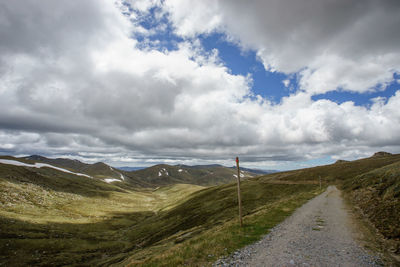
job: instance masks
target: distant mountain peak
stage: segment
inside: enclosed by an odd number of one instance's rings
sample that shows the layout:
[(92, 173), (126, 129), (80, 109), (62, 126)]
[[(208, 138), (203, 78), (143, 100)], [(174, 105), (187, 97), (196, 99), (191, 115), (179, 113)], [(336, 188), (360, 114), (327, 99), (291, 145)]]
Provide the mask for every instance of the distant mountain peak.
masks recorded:
[(94, 166), (108, 166), (108, 165), (102, 162), (97, 162), (92, 165)]
[(23, 158), (26, 158), (24, 159), (37, 160), (43, 160), (47, 159), (46, 157), (39, 155), (31, 155)]
[(337, 160), (334, 164), (346, 163), (350, 161), (344, 160), (339, 160), (341, 159)]
[(388, 152), (381, 151), (379, 152), (373, 153), (375, 154), (371, 157), (381, 157), (394, 155)]

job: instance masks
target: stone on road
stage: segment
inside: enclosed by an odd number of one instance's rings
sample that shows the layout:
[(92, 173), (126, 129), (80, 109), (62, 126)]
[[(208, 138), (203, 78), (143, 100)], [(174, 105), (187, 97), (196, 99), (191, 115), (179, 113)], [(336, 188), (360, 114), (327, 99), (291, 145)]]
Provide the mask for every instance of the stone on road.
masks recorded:
[(380, 262), (378, 258), (367, 253), (355, 240), (356, 231), (354, 225), (352, 225), (348, 212), (345, 207), (339, 191), (335, 186), (329, 186), (325, 192), (311, 200), (304, 205), (282, 223), (271, 230), (272, 231), (260, 241), (252, 245), (246, 247), (236, 252), (229, 257), (218, 261), (213, 265), (217, 266), (342, 266), (381, 266)]

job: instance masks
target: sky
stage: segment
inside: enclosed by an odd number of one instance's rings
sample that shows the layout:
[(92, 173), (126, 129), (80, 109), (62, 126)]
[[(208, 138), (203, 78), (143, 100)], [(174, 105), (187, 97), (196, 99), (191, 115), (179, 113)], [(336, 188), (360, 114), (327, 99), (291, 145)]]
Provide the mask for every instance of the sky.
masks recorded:
[(18, 156), (36, 154), (52, 157), (68, 157), (91, 163), (102, 161), (115, 166), (148, 166), (160, 163), (175, 164), (221, 164), (232, 167), (236, 156), (240, 157), (242, 166), (266, 169), (285, 170), (332, 163), (339, 159), (351, 160), (369, 156), (378, 151), (400, 153), (400, 4), (398, 0), (262, 0), (240, 1), (205, 0), (201, 1), (175, 0), (87, 0), (79, 1), (57, 0), (0, 0), (0, 154)]

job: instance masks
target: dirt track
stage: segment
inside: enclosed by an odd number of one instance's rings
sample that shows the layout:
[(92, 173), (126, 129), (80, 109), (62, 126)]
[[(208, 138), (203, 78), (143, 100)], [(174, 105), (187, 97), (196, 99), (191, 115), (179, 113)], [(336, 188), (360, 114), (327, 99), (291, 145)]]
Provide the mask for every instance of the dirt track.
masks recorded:
[(290, 217), (276, 227), (260, 241), (241, 250), (236, 252), (227, 259), (216, 262), (214, 266), (355, 266), (359, 267), (364, 266), (381, 266), (379, 259), (370, 255), (361, 247), (355, 242), (356, 230), (350, 219), (340, 194), (336, 187), (330, 186), (324, 193), (311, 200), (300, 208)]

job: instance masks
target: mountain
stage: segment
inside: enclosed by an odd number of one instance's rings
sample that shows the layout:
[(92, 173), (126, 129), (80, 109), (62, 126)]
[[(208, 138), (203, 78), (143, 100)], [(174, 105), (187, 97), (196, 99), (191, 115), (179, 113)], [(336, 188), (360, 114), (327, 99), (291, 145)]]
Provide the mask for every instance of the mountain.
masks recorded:
[(147, 167), (132, 167), (125, 166), (121, 167), (113, 167), (116, 169), (129, 172), (131, 171), (142, 170), (140, 169), (144, 169)]
[[(73, 173), (83, 174), (94, 180), (109, 183), (114, 183), (116, 186), (121, 188), (134, 186), (142, 188), (145, 187), (155, 187), (139, 179), (134, 176), (122, 171), (119, 171), (103, 163), (88, 164), (75, 160), (62, 158), (52, 159), (36, 155), (26, 157), (16, 158), (9, 156), (0, 156), (0, 159), (6, 159), (29, 164), (47, 164), (54, 167), (63, 169), (66, 171), (60, 171), (53, 168), (36, 168), (31, 171), (34, 173), (39, 173), (45, 176), (51, 175), (57, 172), (57, 176), (59, 180), (68, 180)], [(20, 168), (25, 170), (30, 168), (26, 168), (16, 166), (8, 167), (12, 169)], [(72, 173), (65, 173), (70, 172)]]
[[(220, 183), (220, 175), (227, 174), (233, 183), (207, 187), (190, 184), (171, 184), (157, 188), (149, 188), (130, 186), (126, 183), (116, 182), (108, 184), (98, 179), (69, 173), (50, 167), (26, 167), (0, 163), (0, 265), (9, 266), (80, 266), (141, 265), (151, 259), (156, 261), (152, 266), (177, 266), (186, 264), (175, 260), (177, 256), (191, 257), (190, 253), (200, 253), (198, 259), (213, 259), (217, 252), (231, 251), (246, 240), (253, 240), (269, 229), (272, 219), (275, 224), (283, 220), (294, 209), (312, 196), (317, 188), (313, 185), (286, 185), (252, 182), (250, 178), (243, 179), (242, 188), (244, 215), (251, 216), (261, 214), (257, 231), (240, 233), (236, 227), (237, 202), (235, 170), (219, 166), (211, 166), (205, 169), (189, 168), (182, 166), (157, 165), (141, 171), (138, 175), (145, 178), (139, 181), (155, 184), (160, 182), (169, 183), (197, 180), (207, 183), (214, 176)], [(7, 159), (33, 165), (34, 161), (14, 158)], [(187, 266), (204, 265), (189, 259)], [(178, 249), (183, 246), (188, 249), (183, 255)], [(102, 170), (106, 170), (105, 165), (96, 164)], [(245, 217), (246, 223), (251, 223), (251, 218)], [(211, 249), (209, 253), (204, 248)]]
[[(123, 191), (123, 189), (115, 185), (111, 185), (82, 173), (75, 172), (48, 164), (43, 166), (39, 165), (31, 160), (26, 160), (10, 157), (0, 157), (0, 176), (2, 180), (11, 183), (18, 183), (37, 186), (55, 191), (75, 194), (83, 196), (106, 196), (112, 191)], [(4, 160), (8, 160), (5, 164)], [(18, 166), (19, 163), (23, 166)]]
[(78, 160), (74, 160), (63, 158), (58, 158), (54, 159), (48, 158), (38, 155), (33, 155), (26, 157), (22, 157), (21, 159), (29, 160), (29, 161), (45, 163), (65, 168), (73, 170), (79, 171), (89, 165), (81, 162)]
[(392, 154), (387, 152), (382, 151), (374, 153), (375, 154), (371, 157), (386, 157), (394, 155)]
[(117, 179), (121, 177), (119, 172), (115, 170), (111, 167), (104, 163), (100, 162), (93, 164), (89, 164), (83, 163), (78, 160), (68, 159), (64, 158), (60, 158), (52, 159), (37, 155), (30, 156), (21, 158), (27, 160), (35, 162), (45, 163), (64, 168), (77, 172), (84, 173), (97, 178), (105, 178), (103, 177), (111, 178), (115, 178)]
[[(236, 170), (219, 165), (199, 165), (195, 166), (179, 165), (173, 166), (164, 164), (160, 164), (147, 168), (135, 171), (130, 173), (141, 179), (141, 180), (151, 184), (160, 185), (176, 184), (183, 183), (201, 185), (206, 186), (223, 184), (236, 181), (237, 174)], [(245, 179), (257, 176), (257, 174), (246, 171), (241, 171), (241, 178)]]
[[(264, 174), (269, 174), (279, 172), (281, 171), (275, 170), (270, 170), (256, 169), (240, 167), (240, 170), (246, 171), (251, 173), (263, 175), (262, 174), (266, 175)], [(236, 170), (237, 167), (233, 166), (234, 167), (229, 167)]]
[(276, 182), (283, 181), (292, 181), (313, 182), (317, 183), (320, 176), (325, 183), (340, 183), (347, 179), (351, 179), (360, 174), (400, 161), (400, 154), (392, 154), (384, 152), (387, 154), (376, 156), (374, 156), (362, 159), (351, 161), (346, 161), (340, 160), (333, 164), (326, 165), (303, 169), (269, 174), (270, 175), (262, 176), (266, 179), (272, 180)]
[[(244, 227), (238, 227), (237, 209), (237, 192), (233, 169), (216, 166), (202, 169), (180, 166), (158, 165), (137, 172), (118, 172), (150, 186), (141, 187), (125, 182), (104, 183), (100, 178), (91, 178), (58, 170), (50, 167), (28, 167), (0, 164), (0, 265), (8, 266), (57, 265), (82, 266), (143, 266), (201, 266), (211, 265), (215, 260), (259, 239), (309, 199), (322, 192), (327, 185), (334, 184), (341, 188), (344, 195), (349, 201), (349, 206), (360, 210), (362, 220), (369, 221), (375, 230), (370, 234), (384, 237), (384, 250), (398, 257), (400, 253), (399, 231), (400, 227), (399, 208), (400, 155), (379, 154), (379, 156), (304, 169), (271, 174), (243, 179), (241, 186)], [(207, 187), (190, 184), (173, 184), (194, 179), (201, 182), (202, 177), (209, 177), (211, 171), (217, 177), (219, 172), (231, 175), (231, 183)], [(8, 157), (0, 157), (5, 160), (15, 160), (25, 164), (34, 164), (33, 160)], [(107, 171), (103, 164), (97, 164), (99, 170)], [(158, 182), (166, 186), (155, 187)], [(322, 189), (318, 186), (321, 178)]]
[[(221, 165), (198, 165), (194, 166), (180, 165), (173, 166), (164, 164), (156, 165), (151, 167), (138, 169), (139, 170), (126, 171), (114, 168), (104, 163), (100, 162), (93, 164), (87, 164), (76, 160), (61, 158), (52, 159), (37, 155), (33, 155), (28, 157), (16, 158), (13, 159), (33, 163), (43, 163), (62, 168), (72, 172), (85, 174), (93, 178), (110, 183), (114, 183), (118, 182), (134, 186), (154, 188), (160, 186), (175, 184), (191, 184), (207, 186), (223, 184), (235, 181), (237, 174), (236, 169), (228, 168)], [(258, 172), (253, 172), (242, 169), (240, 177), (244, 179), (257, 176)], [(120, 184), (117, 186), (123, 186)]]

